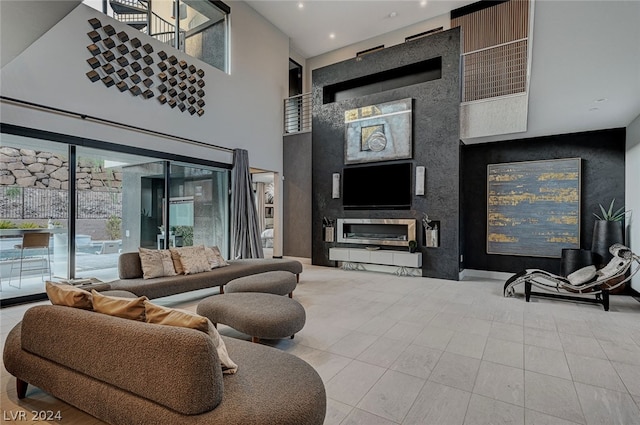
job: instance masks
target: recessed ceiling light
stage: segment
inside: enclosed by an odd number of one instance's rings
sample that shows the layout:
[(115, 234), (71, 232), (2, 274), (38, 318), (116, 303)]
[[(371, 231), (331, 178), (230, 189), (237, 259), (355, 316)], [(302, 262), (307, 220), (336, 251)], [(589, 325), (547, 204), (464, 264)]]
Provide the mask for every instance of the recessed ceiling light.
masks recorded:
[(329, 38), (334, 39), (335, 39), (335, 33), (330, 33), (329, 36)]
[(298, 2), (298, 7), (299, 9), (303, 9), (304, 7), (304, 3), (302, 2)]
[(389, 15), (388, 14), (389, 18), (394, 18), (398, 15), (396, 11), (392, 11)]
[(427, 4), (427, 0), (422, 0), (421, 2), (420, 0), (420, 5), (421, 7), (425, 7)]

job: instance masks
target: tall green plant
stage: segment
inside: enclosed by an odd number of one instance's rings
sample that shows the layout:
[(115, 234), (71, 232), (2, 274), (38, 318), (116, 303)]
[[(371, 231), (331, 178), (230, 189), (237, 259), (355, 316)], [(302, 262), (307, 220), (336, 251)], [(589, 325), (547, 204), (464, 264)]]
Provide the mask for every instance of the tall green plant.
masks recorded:
[(624, 206), (614, 211), (615, 198), (613, 198), (607, 210), (600, 203), (599, 206), (602, 216), (598, 215), (599, 214), (593, 213), (593, 214), (598, 220), (611, 221), (621, 221), (625, 218), (626, 214), (631, 211), (624, 211)]

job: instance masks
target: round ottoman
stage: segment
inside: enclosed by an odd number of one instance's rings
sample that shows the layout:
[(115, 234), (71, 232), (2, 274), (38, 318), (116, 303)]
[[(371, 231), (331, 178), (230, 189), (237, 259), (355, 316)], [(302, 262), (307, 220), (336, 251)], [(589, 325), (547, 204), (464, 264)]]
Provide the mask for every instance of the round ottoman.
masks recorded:
[(231, 281), (225, 285), (225, 293), (253, 292), (262, 293), (268, 293), (278, 295), (288, 295), (292, 299), (292, 294), (295, 289), (297, 284), (296, 277), (293, 273), (286, 271), (271, 271), (238, 278)]
[(301, 304), (292, 299), (273, 294), (240, 292), (242, 293), (227, 293), (206, 298), (197, 305), (197, 313), (208, 318), (215, 324), (222, 323), (251, 336), (253, 342), (258, 342), (259, 338), (270, 339), (275, 339), (291, 337), (304, 327), (306, 316), (305, 311)]

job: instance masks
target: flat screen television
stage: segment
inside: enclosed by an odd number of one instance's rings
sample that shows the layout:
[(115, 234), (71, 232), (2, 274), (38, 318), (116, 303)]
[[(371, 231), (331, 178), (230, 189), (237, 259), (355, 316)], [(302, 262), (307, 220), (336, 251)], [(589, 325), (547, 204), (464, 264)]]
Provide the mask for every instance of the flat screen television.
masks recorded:
[(411, 179), (412, 163), (395, 163), (390, 164), (368, 166), (346, 167), (343, 171), (343, 208), (348, 209), (411, 209)]

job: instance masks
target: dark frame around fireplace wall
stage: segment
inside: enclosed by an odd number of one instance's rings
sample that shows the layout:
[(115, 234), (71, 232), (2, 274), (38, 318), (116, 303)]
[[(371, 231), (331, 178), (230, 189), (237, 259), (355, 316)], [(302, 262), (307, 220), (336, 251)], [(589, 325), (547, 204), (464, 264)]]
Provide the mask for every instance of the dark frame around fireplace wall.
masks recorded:
[[(416, 239), (422, 256), (423, 276), (459, 280), (460, 194), (459, 180), (460, 166), (460, 141), (459, 132), (460, 78), (459, 74), (460, 56), (460, 29), (456, 28), (318, 69), (313, 71), (312, 182), (312, 263), (317, 265), (336, 266), (329, 258), (329, 247), (362, 247), (362, 245), (323, 241), (322, 229), (323, 217), (332, 220), (339, 218), (416, 219)], [(407, 210), (377, 209), (361, 210), (344, 209), (342, 198), (332, 199), (332, 173), (342, 173), (344, 168), (344, 113), (349, 110), (408, 98), (413, 99), (412, 137), (413, 143), (412, 158), (408, 160), (412, 165), (411, 188), (411, 207)], [(440, 247), (426, 248), (422, 243), (423, 230), (421, 220), (424, 213), (440, 223)], [(415, 170), (418, 165), (426, 168), (425, 195), (415, 195)], [(347, 95), (336, 97), (326, 96), (325, 88), (349, 87)], [(430, 63), (438, 67), (425, 73), (413, 64)], [(398, 74), (415, 68), (417, 74), (396, 78)], [(356, 88), (357, 82), (366, 82), (368, 87)], [(392, 246), (384, 249), (406, 250), (408, 248)], [(387, 161), (378, 164), (394, 163)]]

